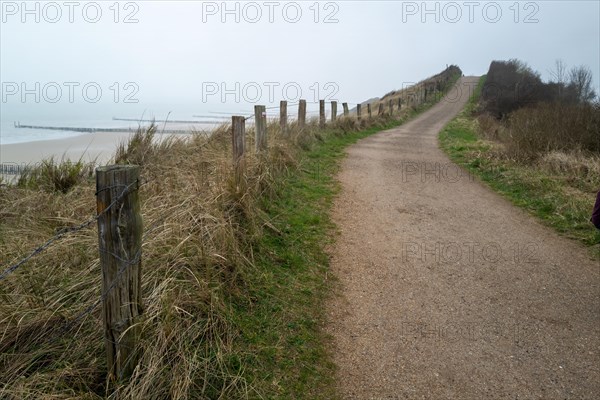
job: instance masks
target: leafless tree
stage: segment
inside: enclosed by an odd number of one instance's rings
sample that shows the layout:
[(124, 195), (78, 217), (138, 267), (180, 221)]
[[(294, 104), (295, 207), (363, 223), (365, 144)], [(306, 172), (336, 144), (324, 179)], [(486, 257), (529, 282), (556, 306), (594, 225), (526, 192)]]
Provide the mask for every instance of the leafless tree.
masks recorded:
[(569, 85), (575, 92), (576, 97), (579, 102), (590, 102), (594, 100), (596, 96), (596, 94), (592, 86), (592, 72), (588, 67), (584, 66), (579, 66), (571, 69), (569, 75)]
[(554, 82), (558, 84), (557, 86), (558, 90), (558, 96), (560, 100), (563, 95), (563, 90), (566, 85), (567, 75), (568, 75), (567, 68), (567, 64), (561, 59), (557, 59), (553, 70), (549, 70)]

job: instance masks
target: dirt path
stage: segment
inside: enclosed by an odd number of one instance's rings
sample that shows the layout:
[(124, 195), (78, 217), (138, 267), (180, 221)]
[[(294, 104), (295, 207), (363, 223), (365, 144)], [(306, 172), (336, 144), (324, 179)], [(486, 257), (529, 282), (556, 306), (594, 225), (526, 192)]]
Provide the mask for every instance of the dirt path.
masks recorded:
[(586, 248), (560, 237), (454, 166), (437, 147), (437, 133), (464, 105), (477, 78), (468, 77), (459, 82), (461, 97), (454, 101), (444, 101), (404, 126), (374, 135), (351, 147), (339, 176), (343, 189), (334, 206), (334, 219), (342, 232), (332, 253), (333, 270), (340, 280), (340, 295), (330, 302), (328, 332), (332, 334), (340, 393), (347, 399), (600, 399), (600, 264), (588, 257)]

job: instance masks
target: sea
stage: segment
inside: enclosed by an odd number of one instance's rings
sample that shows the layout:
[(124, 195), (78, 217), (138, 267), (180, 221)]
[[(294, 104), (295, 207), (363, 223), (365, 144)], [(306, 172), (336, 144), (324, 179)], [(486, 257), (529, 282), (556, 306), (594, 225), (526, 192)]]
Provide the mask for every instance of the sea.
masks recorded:
[(170, 130), (209, 131), (224, 122), (231, 122), (230, 115), (252, 115), (252, 107), (241, 108), (239, 104), (232, 107), (220, 106), (207, 107), (206, 105), (196, 106), (188, 104), (174, 105), (155, 104), (118, 104), (55, 105), (41, 104), (0, 104), (0, 145), (59, 139), (83, 135), (87, 133), (64, 130), (36, 129), (17, 127), (25, 125), (40, 127), (60, 127), (134, 130), (141, 126), (148, 126), (151, 120), (155, 120), (159, 130)]

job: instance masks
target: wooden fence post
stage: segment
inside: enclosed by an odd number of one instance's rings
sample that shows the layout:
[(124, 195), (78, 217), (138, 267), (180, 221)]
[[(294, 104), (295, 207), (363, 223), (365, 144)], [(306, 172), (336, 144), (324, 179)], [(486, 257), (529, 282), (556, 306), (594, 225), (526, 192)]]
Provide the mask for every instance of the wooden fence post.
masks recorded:
[(287, 101), (280, 101), (280, 128), (282, 135), (286, 135), (287, 133)]
[(367, 110), (369, 119), (373, 118), (372, 117), (372, 110), (371, 103), (368, 103), (367, 106)]
[(304, 128), (305, 127), (306, 119), (306, 100), (299, 100), (298, 115), (298, 125), (300, 129)]
[(388, 101), (389, 111), (390, 116), (394, 115), (393, 114), (393, 102), (391, 99)]
[(348, 117), (349, 113), (348, 103), (345, 102), (341, 105), (343, 106), (343, 110), (344, 116)]
[(325, 110), (325, 100), (319, 100), (319, 116), (320, 114), (319, 123), (319, 127), (324, 129), (326, 121)]
[(255, 149), (257, 153), (267, 150), (267, 141), (266, 118), (266, 107), (262, 105), (255, 105)]
[(381, 101), (379, 104), (378, 112), (378, 116), (379, 116), (383, 115), (384, 111), (384, 105)]
[(331, 120), (333, 123), (336, 119), (337, 115), (337, 101), (332, 101), (331, 104)]
[(400, 96), (398, 99), (398, 109), (399, 113), (401, 111), (402, 103), (402, 99)]
[(104, 298), (102, 304), (105, 343), (109, 378), (120, 380), (130, 377), (137, 365), (140, 354), (135, 350), (139, 338), (140, 330), (137, 324), (142, 313), (141, 284), (141, 250), (143, 229), (138, 191), (139, 185), (139, 165), (113, 165), (96, 168), (96, 175), (99, 251), (100, 266), (102, 271), (102, 291)]
[(241, 116), (232, 116), (232, 138), (233, 158), (235, 179), (236, 185), (242, 181), (244, 164), (245, 130), (245, 117)]
[(361, 120), (361, 104), (357, 104), (356, 109), (357, 115), (357, 119), (360, 120)]

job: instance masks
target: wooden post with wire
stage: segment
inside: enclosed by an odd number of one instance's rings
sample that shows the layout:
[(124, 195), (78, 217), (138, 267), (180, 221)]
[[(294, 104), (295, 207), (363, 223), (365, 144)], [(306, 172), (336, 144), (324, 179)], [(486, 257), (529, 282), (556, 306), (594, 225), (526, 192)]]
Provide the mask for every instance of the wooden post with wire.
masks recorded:
[(333, 123), (336, 119), (337, 115), (337, 101), (332, 101), (331, 104), (331, 120)]
[(267, 140), (266, 117), (266, 107), (263, 105), (255, 105), (255, 149), (257, 153), (262, 152), (267, 150)]
[(321, 129), (325, 127), (326, 122), (325, 109), (325, 100), (319, 100), (319, 126)]
[(371, 103), (368, 103), (367, 106), (367, 110), (369, 119), (373, 118), (372, 117), (372, 110)]
[(233, 160), (236, 186), (240, 184), (243, 177), (245, 142), (245, 117), (241, 116), (232, 116), (232, 138)]
[(282, 136), (287, 134), (287, 101), (280, 101), (280, 128)]
[(137, 366), (140, 355), (138, 346), (140, 331), (139, 320), (143, 310), (141, 294), (141, 252), (143, 228), (138, 190), (140, 170), (138, 165), (113, 165), (96, 168), (97, 217), (100, 267), (102, 272), (102, 312), (109, 379), (121, 381), (130, 377)]
[(389, 109), (389, 113), (391, 117), (393, 114), (393, 100), (390, 99), (388, 103)]
[(384, 112), (384, 105), (381, 101), (379, 104), (378, 112), (378, 116), (382, 116)]
[(299, 100), (298, 115), (298, 125), (300, 129), (304, 128), (306, 123), (306, 100)]
[(344, 102), (343, 104), (342, 102), (343, 109), (343, 113), (346, 118), (349, 114), (349, 112), (348, 103)]
[(360, 120), (361, 120), (361, 104), (357, 104), (356, 109), (357, 115), (357, 119)]
[(402, 99), (400, 96), (398, 99), (398, 109), (399, 113), (401, 111), (402, 103)]

